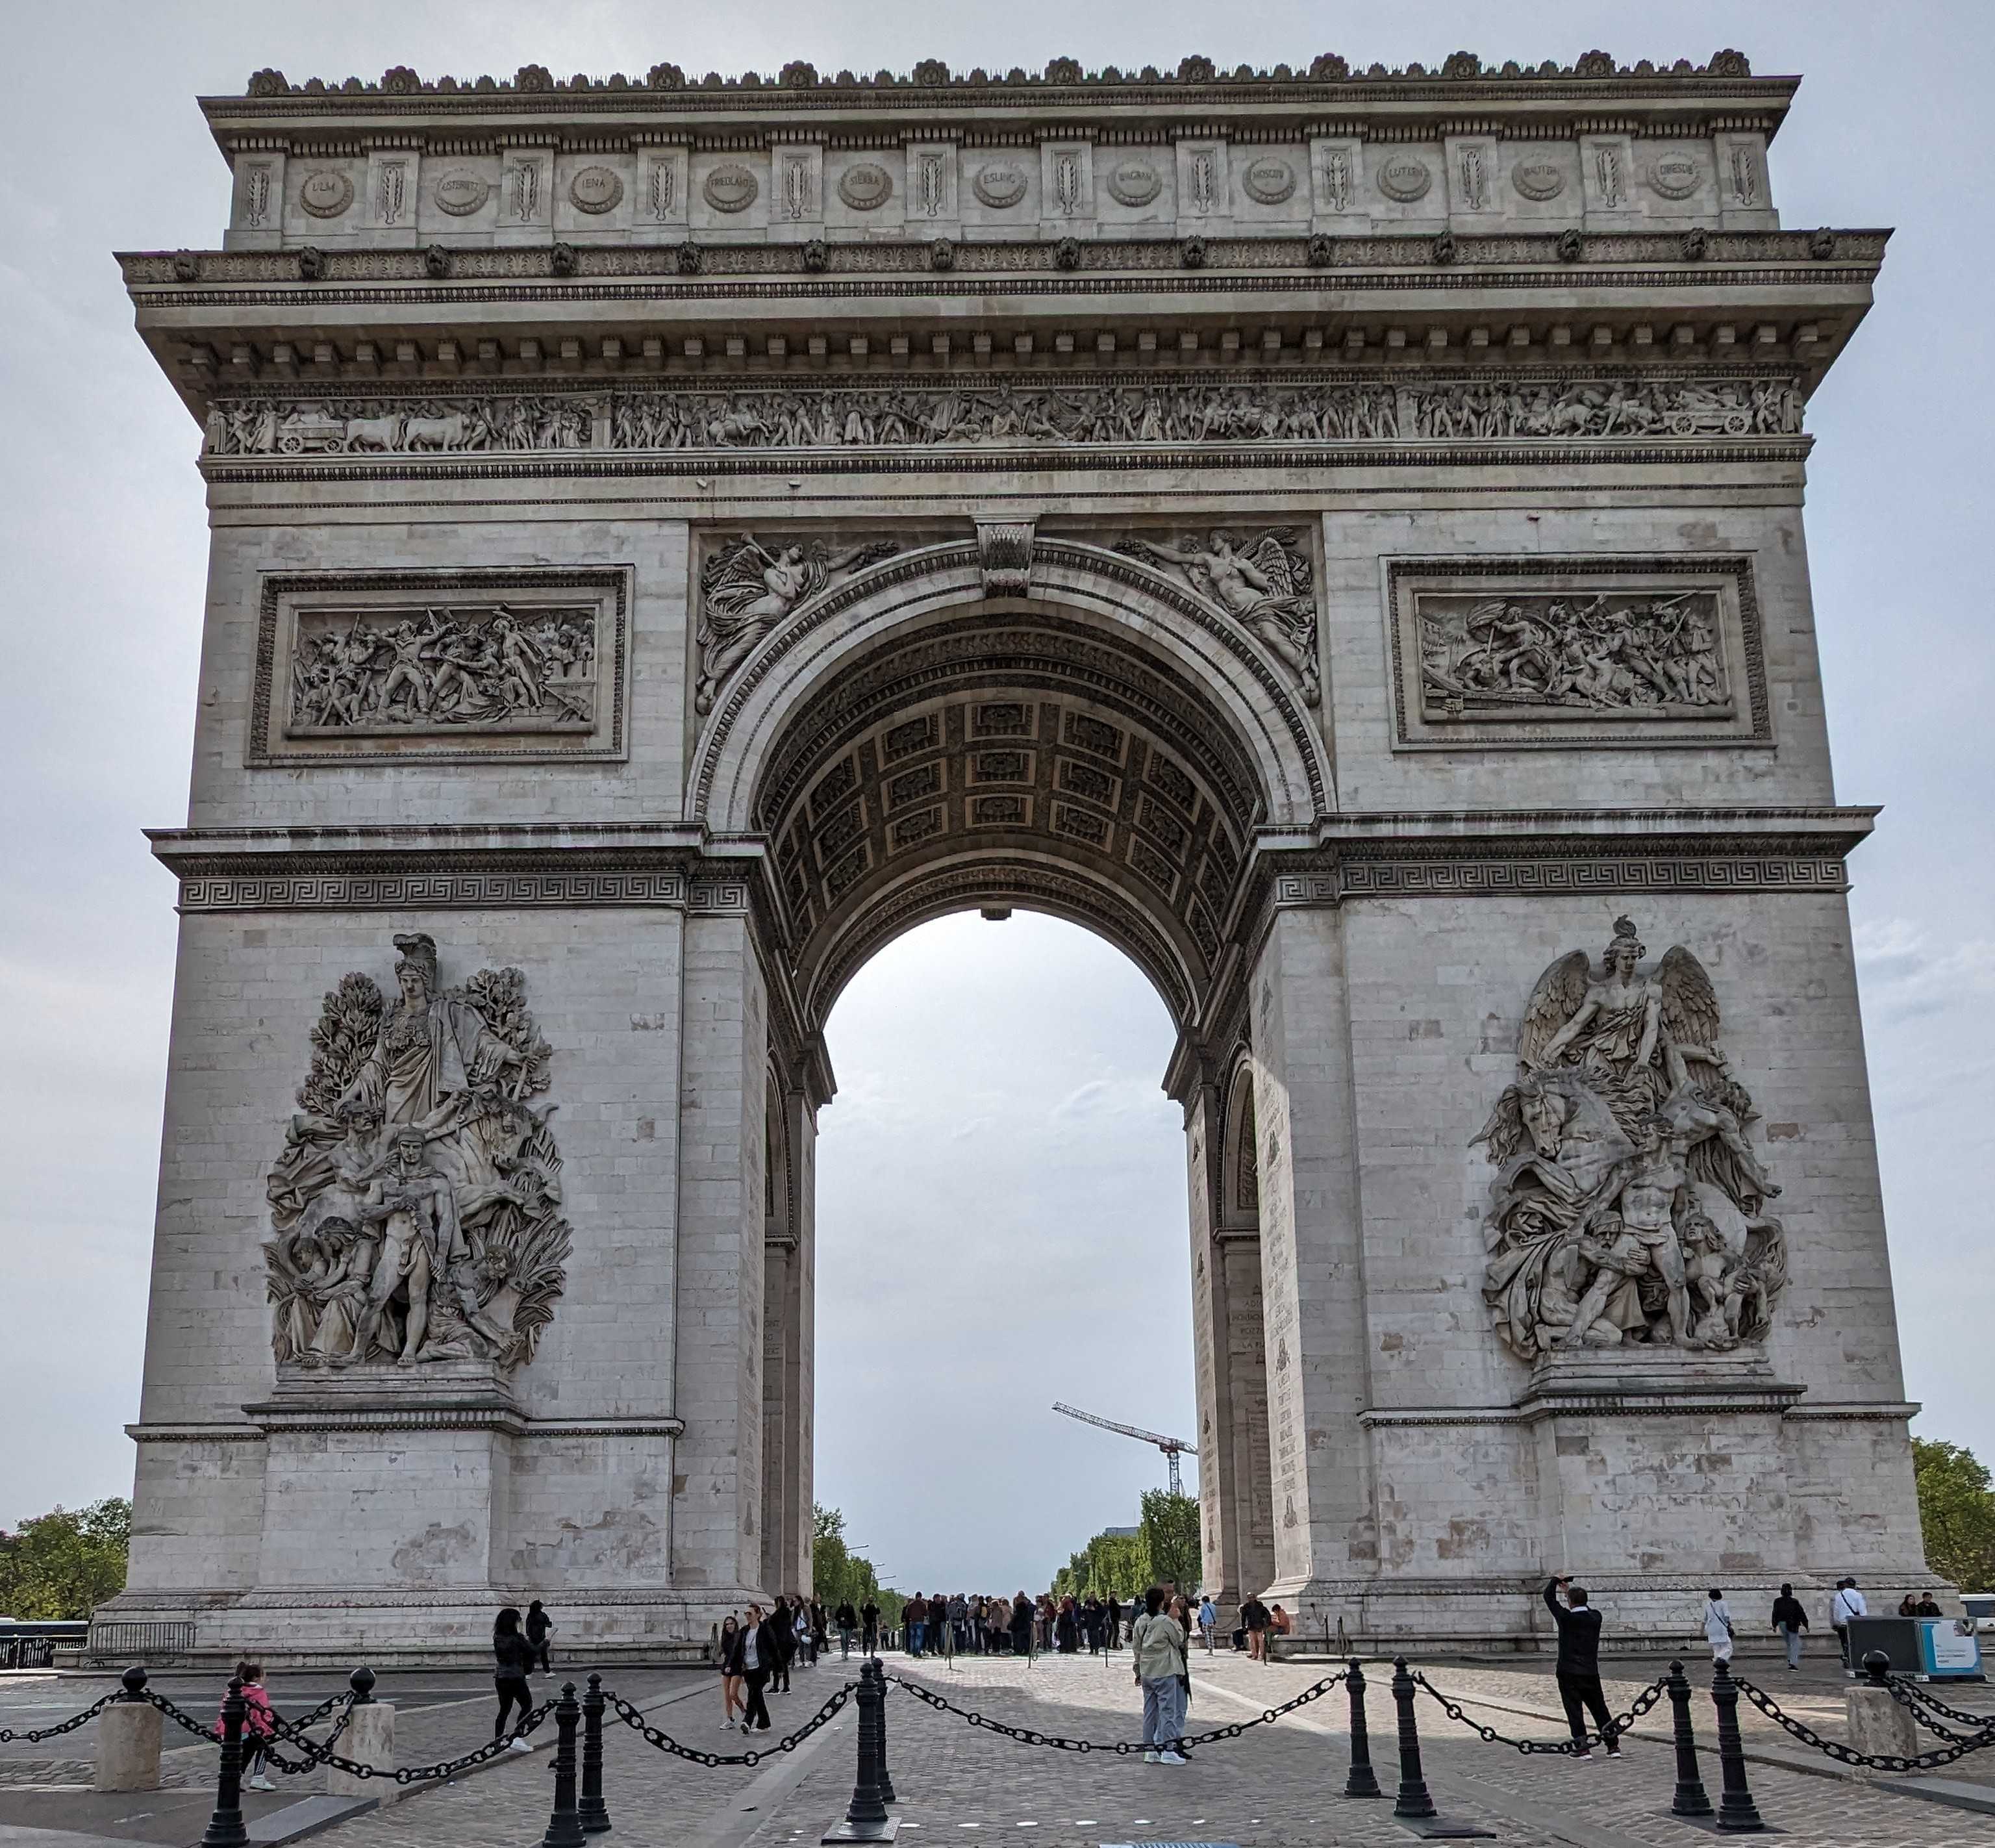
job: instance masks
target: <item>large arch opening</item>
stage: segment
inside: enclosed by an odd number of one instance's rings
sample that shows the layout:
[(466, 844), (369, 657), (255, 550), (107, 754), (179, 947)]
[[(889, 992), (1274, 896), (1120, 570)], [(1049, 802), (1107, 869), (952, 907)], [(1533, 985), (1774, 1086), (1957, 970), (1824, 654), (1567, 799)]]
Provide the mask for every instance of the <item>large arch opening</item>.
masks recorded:
[(818, 1155), (816, 1463), (819, 1498), (843, 1510), (850, 1534), (901, 1589), (993, 1594), (1042, 1589), (1070, 1553), (1105, 1527), (1135, 1521), (1141, 1490), (1163, 1486), (1166, 1465), (1156, 1451), (1053, 1414), (1053, 1400), (1190, 1438), (1197, 1420), (1180, 1111), (1155, 1084), (1173, 1025), (1145, 977), (1099, 935), (1026, 912), (995, 924), (972, 912), (929, 922), (884, 946), (847, 984), (826, 1026), (840, 1096), (822, 1116)]
[[(1239, 1166), (1238, 1123), (1212, 1117), (1218, 1098), (1248, 1094), (1227, 1079), (1243, 1030), (1242, 912), (1256, 846), (1268, 831), (1303, 823), (1327, 802), (1323, 766), (1280, 726), (1281, 702), (1248, 697), (1240, 682), (1268, 671), (1229, 638), (1186, 622), (1148, 591), (1115, 604), (1079, 565), (1048, 594), (977, 598), (973, 572), (940, 555), (926, 571), (857, 600), (844, 620), (771, 637), (709, 726), (695, 771), (712, 829), (756, 838), (767, 854), (784, 988), (801, 1043), (816, 1045), (856, 976), (920, 928), (956, 914), (1046, 914), (1104, 939), (1146, 977), (1176, 1037), (1152, 1079), (1170, 1070), (1190, 1184), (1194, 1412), (1183, 1436), (1222, 1422), (1200, 1473), (1209, 1579), (1234, 1596), (1272, 1578), (1267, 1400), (1257, 1222), (1241, 1213), (1204, 1152), (1224, 1139), (1223, 1164)], [(808, 1551), (816, 1286), (815, 1125), (771, 1094), (771, 1198), (763, 1315), (763, 1571), (771, 1585), (798, 1582)], [(1183, 1302), (1183, 1247), (1174, 1231), (1151, 1249)], [(1014, 1403), (1036, 1417), (1042, 1382), (1025, 1365)], [(1159, 1417), (1133, 1389), (1121, 1415), (1139, 1424)], [(1030, 1316), (1030, 1286), (1018, 1302), (975, 1316)], [(976, 1046), (951, 1049), (973, 1070)], [(936, 1282), (945, 1301), (963, 1285)]]

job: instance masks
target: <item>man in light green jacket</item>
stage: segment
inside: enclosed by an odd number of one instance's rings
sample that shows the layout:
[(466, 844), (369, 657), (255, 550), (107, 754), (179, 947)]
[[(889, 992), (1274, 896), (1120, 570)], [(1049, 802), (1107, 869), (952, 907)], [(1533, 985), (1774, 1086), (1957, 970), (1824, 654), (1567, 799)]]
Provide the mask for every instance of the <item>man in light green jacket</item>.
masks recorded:
[(1135, 1678), (1143, 1690), (1143, 1740), (1145, 1762), (1183, 1765), (1188, 1762), (1176, 1748), (1181, 1738), (1189, 1678), (1185, 1628), (1163, 1610), (1166, 1595), (1160, 1587), (1152, 1587), (1145, 1593), (1145, 1614), (1135, 1620), (1131, 1636)]

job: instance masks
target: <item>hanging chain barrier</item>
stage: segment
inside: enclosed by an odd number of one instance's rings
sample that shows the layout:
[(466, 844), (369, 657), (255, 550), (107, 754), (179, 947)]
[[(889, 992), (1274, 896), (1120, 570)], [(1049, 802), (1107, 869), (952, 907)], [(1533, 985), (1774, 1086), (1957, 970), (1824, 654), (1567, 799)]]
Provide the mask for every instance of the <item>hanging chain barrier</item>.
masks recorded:
[(36, 1729), (0, 1729), (0, 1743), (18, 1742), (33, 1743), (66, 1734), (79, 1728), (123, 1697), (119, 1694), (107, 1695), (90, 1707), (61, 1722)]
[[(1978, 1750), (1995, 1745), (1995, 1726), (1964, 1739), (1942, 1733), (1942, 1736), (1958, 1739), (1945, 1749), (1912, 1756), (1863, 1754), (1838, 1741), (1825, 1738), (1811, 1727), (1784, 1712), (1777, 1702), (1763, 1689), (1743, 1677), (1733, 1677), (1735, 1685), (1746, 1699), (1800, 1743), (1844, 1764), (1856, 1767), (1900, 1773), (1935, 1770), (1950, 1764)], [(1903, 1705), (1913, 1704), (1902, 1690), (1894, 1686), (1891, 1690)]]
[[(1025, 1744), (1083, 1754), (1100, 1752), (1125, 1756), (1159, 1749), (1159, 1746), (1122, 1742), (1091, 1742), (1012, 1726), (957, 1705), (925, 1685), (896, 1675), (887, 1678), (932, 1708), (956, 1715), (972, 1726), (997, 1733)], [(1255, 1726), (1272, 1723), (1286, 1715), (1326, 1695), (1345, 1681), (1348, 1671), (1341, 1671), (1324, 1678), (1279, 1707), (1267, 1708), (1258, 1718), (1228, 1725), (1168, 1742), (1169, 1748), (1186, 1753), (1205, 1744), (1238, 1738)]]
[(1931, 1692), (1929, 1687), (1912, 1682), (1907, 1677), (1891, 1674), (1887, 1679), (1901, 1702), (1929, 1710), (1952, 1722), (1983, 1731), (1995, 1728), (1995, 1716), (1978, 1716), (1952, 1707)]
[[(428, 1766), (396, 1767), (392, 1771), (343, 1757), (331, 1748), (349, 1723), (354, 1706), (361, 1703), (356, 1693), (338, 1696), (347, 1705), (326, 1741), (315, 1741), (307, 1736), (304, 1728), (325, 1718), (324, 1711), (307, 1720), (287, 1721), (272, 1716), (271, 1739), (281, 1739), (304, 1754), (302, 1759), (290, 1760), (265, 1743), (264, 1755), (273, 1768), (292, 1776), (323, 1765), (362, 1779), (381, 1778), (403, 1786), (447, 1779), (496, 1757), (510, 1748), (513, 1740), (527, 1736), (546, 1720), (558, 1703), (551, 1699), (521, 1717), (510, 1732), (458, 1757)], [(199, 1723), (170, 1700), (148, 1690), (141, 1697), (188, 1732), (209, 1743), (221, 1743), (221, 1733)], [(256, 1743), (256, 1735), (245, 1731), (246, 1744)]]
[(1440, 1705), (1450, 1718), (1475, 1732), (1484, 1742), (1509, 1746), (1521, 1754), (1572, 1756), (1598, 1744), (1612, 1745), (1660, 1701), (1667, 1692), (1669, 1676), (1660, 1677), (1637, 1696), (1625, 1714), (1611, 1719), (1608, 1727), (1598, 1733), (1589, 1732), (1579, 1741), (1516, 1739), (1502, 1734), (1495, 1728), (1471, 1718), (1460, 1705), (1434, 1685), (1423, 1672), (1413, 1671), (1410, 1678)]
[(620, 1722), (637, 1732), (654, 1748), (709, 1769), (732, 1764), (753, 1767), (774, 1754), (791, 1752), (832, 1719), (850, 1701), (857, 1690), (857, 1683), (846, 1683), (826, 1700), (815, 1716), (795, 1732), (763, 1747), (737, 1754), (722, 1754), (685, 1746), (658, 1727), (647, 1723), (640, 1710), (611, 1690), (603, 1690), (603, 1697)]

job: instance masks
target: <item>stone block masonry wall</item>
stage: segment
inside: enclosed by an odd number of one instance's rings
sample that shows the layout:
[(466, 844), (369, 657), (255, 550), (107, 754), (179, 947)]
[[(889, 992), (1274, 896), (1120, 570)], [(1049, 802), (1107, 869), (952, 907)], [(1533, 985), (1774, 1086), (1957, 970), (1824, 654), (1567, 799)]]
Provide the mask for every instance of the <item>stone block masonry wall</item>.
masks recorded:
[(1274, 1520), (1275, 1593), (1298, 1599), (1311, 1580), (1368, 1575), (1375, 1568), (1376, 1544), (1365, 1442), (1355, 1419), (1365, 1396), (1363, 1342), (1364, 1234), (1354, 1182), (1351, 1084), (1341, 919), (1333, 912), (1281, 912), (1253, 974), (1252, 1035), (1259, 1157), (1261, 1239)]
[[(682, 520), (603, 517), (576, 505), (524, 509), (409, 507), (405, 486), (384, 482), (362, 489), (362, 507), (336, 511), (298, 509), (274, 524), (266, 508), (216, 507), (189, 820), (193, 827), (288, 826), (308, 816), (314, 826), (656, 821), (678, 813), (687, 714), (688, 528)], [(308, 771), (246, 767), (267, 578), (273, 574), (362, 579), (371, 574), (518, 570), (525, 579), (553, 568), (628, 567), (631, 586), (627, 761), (596, 764), (513, 763), (500, 753), (520, 740), (482, 736), (384, 739), (379, 760), (313, 766)], [(434, 761), (440, 748), (462, 754), (469, 761)]]
[(678, 1412), (687, 1427), (678, 1451), (674, 1582), (692, 1588), (757, 1587), (761, 1577), (761, 1461), (767, 999), (747, 917), (725, 915), (689, 919), (685, 988), (686, 1101), (680, 1125), (685, 1176), (679, 1191)]

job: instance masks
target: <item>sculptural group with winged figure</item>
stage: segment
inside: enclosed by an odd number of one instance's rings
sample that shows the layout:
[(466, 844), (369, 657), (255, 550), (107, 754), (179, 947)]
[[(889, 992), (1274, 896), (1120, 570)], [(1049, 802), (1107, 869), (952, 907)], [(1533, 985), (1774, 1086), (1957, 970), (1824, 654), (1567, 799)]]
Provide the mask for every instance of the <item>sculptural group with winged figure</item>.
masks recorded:
[(1726, 1350), (1763, 1339), (1787, 1270), (1784, 1230), (1765, 1208), (1780, 1190), (1766, 1174), (1745, 1133), (1756, 1112), (1717, 1041), (1721, 1013), (1708, 972), (1686, 946), (1671, 947), (1652, 974), (1640, 967), (1646, 952), (1630, 919), (1621, 917), (1596, 977), (1586, 953), (1575, 950), (1550, 966), (1536, 985), (1519, 1032), (1517, 1073), (1476, 1139), (1498, 1169), (1485, 1227), (1489, 1249), (1485, 1293), (1501, 1338), (1526, 1361), (1564, 1348), (1647, 1345), (1688, 1351)]

